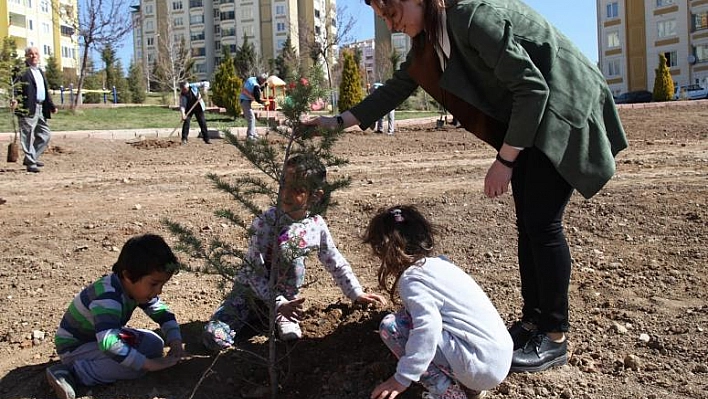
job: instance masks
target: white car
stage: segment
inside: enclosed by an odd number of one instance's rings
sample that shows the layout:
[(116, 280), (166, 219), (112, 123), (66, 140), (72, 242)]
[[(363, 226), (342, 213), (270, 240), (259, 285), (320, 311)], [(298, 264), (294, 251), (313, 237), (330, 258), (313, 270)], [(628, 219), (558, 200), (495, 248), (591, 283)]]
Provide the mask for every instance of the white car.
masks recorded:
[(674, 96), (674, 100), (685, 99), (693, 100), (698, 99), (704, 99), (708, 98), (708, 88), (704, 88), (697, 84), (692, 84), (690, 85), (680, 85), (676, 87)]

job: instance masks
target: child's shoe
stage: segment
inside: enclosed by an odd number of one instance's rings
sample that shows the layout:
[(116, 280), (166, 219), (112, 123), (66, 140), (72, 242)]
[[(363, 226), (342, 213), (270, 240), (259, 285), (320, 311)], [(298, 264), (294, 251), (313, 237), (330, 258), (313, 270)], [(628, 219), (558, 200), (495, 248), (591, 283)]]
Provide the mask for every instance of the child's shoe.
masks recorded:
[(217, 352), (232, 347), (234, 343), (234, 334), (228, 324), (217, 320), (218, 321), (211, 320), (204, 326), (204, 330), (202, 336), (202, 342), (207, 349)]
[(286, 341), (290, 341), (299, 339), (303, 336), (298, 322), (289, 320), (285, 317), (279, 314), (276, 319), (276, 326), (278, 334), (281, 340)]
[(75, 399), (74, 380), (70, 370), (62, 364), (57, 364), (46, 368), (46, 374), (47, 380), (49, 384), (53, 389), (59, 399)]

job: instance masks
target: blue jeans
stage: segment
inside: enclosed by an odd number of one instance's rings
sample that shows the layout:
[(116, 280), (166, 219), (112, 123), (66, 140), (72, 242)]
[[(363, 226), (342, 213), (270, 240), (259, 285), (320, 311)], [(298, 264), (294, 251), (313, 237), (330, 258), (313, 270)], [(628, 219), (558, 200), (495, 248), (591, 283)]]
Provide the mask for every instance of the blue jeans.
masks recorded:
[(254, 113), (252, 109), (252, 100), (240, 100), (240, 104), (243, 112), (244, 117), (247, 123), (247, 128), (246, 135), (248, 139), (255, 139), (259, 137), (256, 131), (255, 117)]
[[(147, 373), (142, 370), (135, 370), (120, 364), (100, 350), (96, 341), (86, 343), (68, 353), (60, 355), (61, 361), (65, 366), (69, 367), (82, 385), (88, 386), (112, 383), (118, 380), (136, 379)], [(158, 358), (163, 356), (164, 342), (162, 338), (151, 330), (124, 328), (121, 330), (133, 335), (134, 341), (133, 348), (148, 358)]]

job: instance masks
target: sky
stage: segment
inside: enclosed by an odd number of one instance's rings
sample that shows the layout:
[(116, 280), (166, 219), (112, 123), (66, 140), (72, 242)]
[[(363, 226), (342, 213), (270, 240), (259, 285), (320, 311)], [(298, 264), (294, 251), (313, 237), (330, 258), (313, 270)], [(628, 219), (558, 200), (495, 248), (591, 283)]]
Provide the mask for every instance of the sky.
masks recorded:
[[(598, 62), (596, 0), (523, 0), (530, 6), (544, 16), (557, 28), (572, 40), (591, 61)], [(345, 6), (348, 12), (356, 22), (352, 34), (356, 40), (362, 40), (374, 38), (374, 14), (371, 8), (365, 4), (363, 0), (337, 0), (338, 6)]]
[[(570, 38), (591, 61), (598, 62), (596, 1), (592, 0), (523, 0), (529, 5), (544, 16), (563, 33)], [(352, 35), (354, 40), (366, 40), (374, 37), (374, 14), (372, 9), (364, 3), (364, 0), (337, 0), (338, 6), (345, 6), (347, 12), (356, 23), (353, 28)], [(132, 34), (127, 36), (118, 53), (126, 70), (133, 55)]]

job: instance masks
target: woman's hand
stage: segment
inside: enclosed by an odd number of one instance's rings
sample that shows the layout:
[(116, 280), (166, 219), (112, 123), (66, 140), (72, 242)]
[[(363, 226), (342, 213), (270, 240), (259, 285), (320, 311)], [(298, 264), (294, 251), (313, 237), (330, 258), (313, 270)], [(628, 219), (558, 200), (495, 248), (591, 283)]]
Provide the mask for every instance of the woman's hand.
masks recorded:
[(370, 399), (394, 399), (408, 388), (401, 384), (392, 376), (386, 381), (376, 387), (372, 392)]
[(349, 111), (346, 111), (336, 116), (322, 116), (302, 121), (303, 125), (323, 127), (324, 128), (332, 130), (337, 129), (345, 129), (351, 126), (360, 124), (357, 118)]
[(486, 175), (484, 183), (484, 192), (487, 197), (491, 198), (495, 198), (507, 192), (509, 188), (509, 184), (512, 176), (513, 169), (500, 163), (501, 162), (495, 160), (490, 167)]
[(387, 302), (384, 296), (378, 294), (370, 293), (365, 293), (356, 298), (356, 303), (367, 304), (378, 304), (382, 306), (385, 306)]

